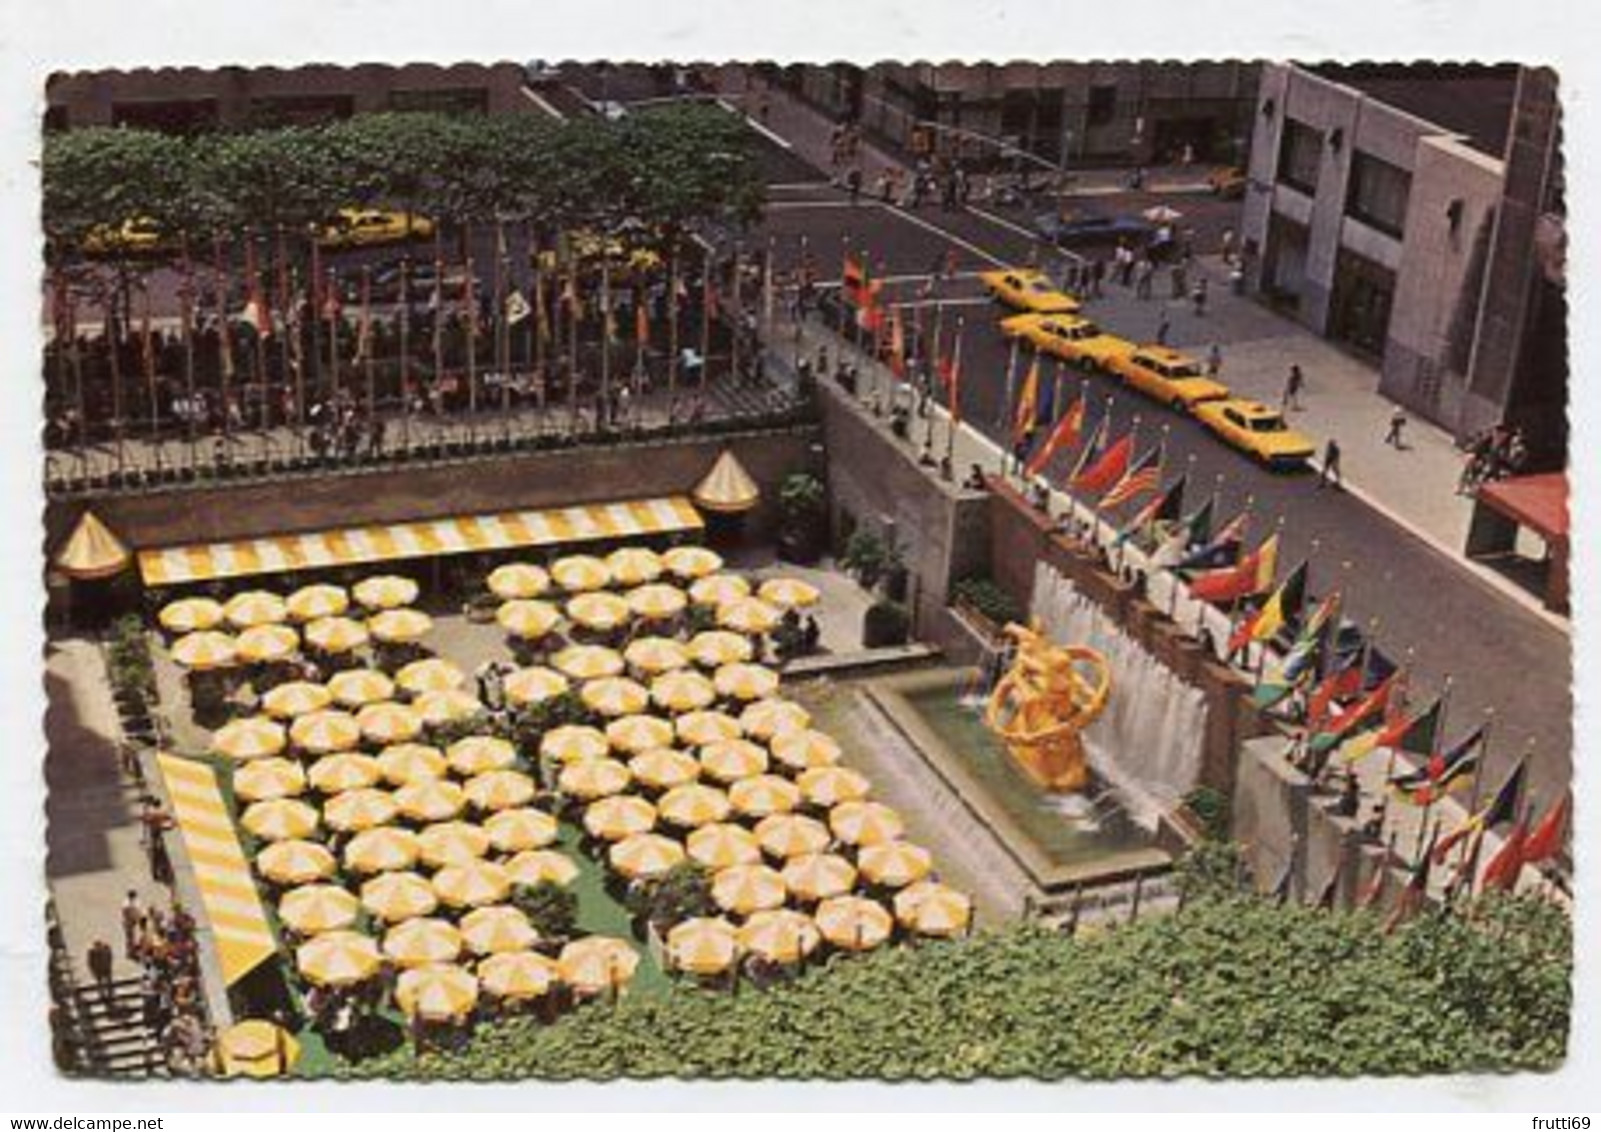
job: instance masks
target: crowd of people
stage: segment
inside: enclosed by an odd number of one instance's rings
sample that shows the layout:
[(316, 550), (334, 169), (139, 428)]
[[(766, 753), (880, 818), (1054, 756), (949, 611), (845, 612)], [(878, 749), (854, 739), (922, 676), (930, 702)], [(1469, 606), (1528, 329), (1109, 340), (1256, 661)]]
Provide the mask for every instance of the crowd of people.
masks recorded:
[(1518, 474), (1526, 467), (1528, 460), (1527, 443), (1521, 427), (1499, 424), (1489, 429), (1480, 431), (1469, 438), (1463, 446), (1466, 456), (1457, 489), (1458, 495), (1472, 495), (1480, 485)]

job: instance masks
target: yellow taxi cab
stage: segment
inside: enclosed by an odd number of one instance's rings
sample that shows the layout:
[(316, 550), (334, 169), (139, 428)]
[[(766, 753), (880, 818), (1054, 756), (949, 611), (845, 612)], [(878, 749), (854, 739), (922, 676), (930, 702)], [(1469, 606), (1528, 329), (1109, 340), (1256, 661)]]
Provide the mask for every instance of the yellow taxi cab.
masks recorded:
[(323, 227), (318, 234), (318, 243), (325, 247), (362, 247), (410, 240), (431, 238), (435, 231), (435, 223), (428, 218), (409, 213), (373, 208), (343, 208), (338, 211), (333, 222)]
[(980, 273), (980, 279), (989, 295), (1004, 305), (1014, 309), (1037, 314), (1078, 312), (1081, 305), (1078, 300), (1057, 288), (1045, 273), (1037, 270), (1007, 268)]
[(162, 230), (157, 221), (149, 217), (132, 217), (117, 225), (99, 225), (87, 231), (82, 242), (82, 249), (86, 254), (99, 255), (152, 253), (169, 249), (173, 243)]
[(1230, 395), (1227, 387), (1205, 375), (1202, 366), (1192, 358), (1167, 346), (1146, 345), (1109, 359), (1109, 369), (1129, 386), (1179, 411), (1193, 411), (1200, 403), (1226, 399)]
[(1246, 171), (1237, 167), (1221, 167), (1213, 170), (1207, 177), (1208, 189), (1215, 195), (1223, 199), (1231, 200), (1243, 197), (1248, 181)]
[(1093, 369), (1107, 370), (1114, 359), (1133, 350), (1133, 344), (1105, 332), (1094, 321), (1081, 316), (1066, 314), (1019, 314), (1003, 320), (1000, 325), (1001, 333), (1008, 338), (1022, 338), (1037, 350), (1071, 363), (1081, 364)]
[(599, 262), (603, 260), (613, 267), (640, 272), (651, 272), (662, 266), (662, 258), (654, 249), (637, 242), (625, 240), (617, 236), (606, 236), (588, 229), (580, 229), (569, 234), (571, 255), (579, 262)]
[(1227, 399), (1202, 403), (1194, 409), (1195, 418), (1227, 443), (1245, 452), (1266, 466), (1277, 468), (1299, 467), (1314, 455), (1314, 444), (1309, 438), (1289, 427), (1279, 411), (1259, 402), (1243, 399)]

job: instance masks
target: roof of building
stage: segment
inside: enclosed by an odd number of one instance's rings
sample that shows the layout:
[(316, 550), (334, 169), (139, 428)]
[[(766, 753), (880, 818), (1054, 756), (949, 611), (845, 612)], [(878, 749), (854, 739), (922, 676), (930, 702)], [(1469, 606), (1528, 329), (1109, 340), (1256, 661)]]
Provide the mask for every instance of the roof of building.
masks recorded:
[(1471, 147), (1498, 159), (1503, 157), (1510, 126), (1519, 66), (1515, 64), (1433, 63), (1403, 64), (1328, 64), (1307, 67), (1314, 73), (1354, 89), (1452, 133), (1464, 135)]

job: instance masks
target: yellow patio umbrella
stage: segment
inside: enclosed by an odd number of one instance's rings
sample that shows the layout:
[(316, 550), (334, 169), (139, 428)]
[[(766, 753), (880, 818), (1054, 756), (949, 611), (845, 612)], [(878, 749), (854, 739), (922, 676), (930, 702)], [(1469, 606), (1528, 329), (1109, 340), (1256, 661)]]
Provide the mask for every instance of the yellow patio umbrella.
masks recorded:
[(821, 766), (804, 770), (795, 781), (807, 802), (827, 808), (842, 802), (864, 800), (870, 792), (871, 784), (865, 776), (854, 770), (840, 766)]
[(618, 841), (632, 835), (650, 831), (656, 823), (656, 810), (647, 800), (633, 796), (622, 795), (603, 798), (587, 805), (582, 823), (591, 835), (606, 841)]
[(552, 814), (532, 808), (505, 808), (488, 818), (482, 826), (496, 852), (510, 853), (546, 847), (555, 842), (558, 835), (558, 821)]
[(355, 923), (360, 907), (356, 897), (338, 885), (322, 883), (303, 886), (290, 890), (280, 899), (277, 910), (279, 920), (293, 931), (302, 936), (309, 936), (349, 928)]
[(678, 740), (697, 747), (740, 738), (742, 733), (738, 720), (724, 712), (712, 710), (702, 710), (679, 715), (674, 722)]
[(313, 755), (345, 751), (357, 746), (361, 739), (361, 729), (354, 716), (346, 712), (330, 709), (325, 709), (296, 718), (290, 726), (290, 740), (302, 750)]
[(175, 663), (192, 671), (207, 671), (231, 666), (237, 662), (237, 652), (234, 638), (225, 633), (212, 630), (203, 630), (190, 633), (176, 640), (171, 647), (171, 656)]
[(643, 714), (623, 716), (606, 724), (605, 733), (609, 744), (616, 750), (632, 754), (670, 745), (674, 737), (674, 729), (671, 723), (659, 717)]
[(376, 919), (392, 924), (427, 916), (436, 910), (438, 902), (432, 887), (424, 877), (412, 872), (386, 872), (364, 881), (360, 890), (360, 902), (363, 908)]
[(834, 766), (842, 757), (842, 751), (838, 743), (826, 733), (810, 729), (782, 731), (771, 741), (771, 749), (775, 759), (790, 769), (799, 771)]
[(236, 628), (241, 629), (285, 621), (288, 612), (284, 600), (276, 594), (261, 590), (251, 590), (236, 594), (223, 604), (225, 619)]
[(667, 791), (657, 802), (658, 814), (663, 821), (682, 828), (693, 828), (721, 822), (728, 817), (732, 807), (729, 797), (722, 790), (699, 784), (679, 785)]
[(718, 823), (703, 826), (692, 831), (687, 838), (686, 846), (689, 857), (703, 867), (714, 870), (720, 870), (735, 866), (758, 864), (761, 860), (761, 850), (756, 838), (748, 829), (732, 823)]
[(667, 790), (692, 783), (700, 774), (700, 764), (692, 755), (667, 747), (659, 747), (644, 751), (630, 760), (628, 766), (635, 779), (650, 789)]
[(74, 580), (86, 581), (111, 578), (123, 572), (132, 561), (133, 556), (124, 542), (90, 510), (84, 510), (65, 542), (57, 551), (52, 561), (52, 572)]
[(288, 616), (291, 620), (303, 623), (326, 617), (344, 615), (349, 605), (349, 597), (344, 588), (329, 584), (313, 584), (298, 589), (289, 596), (285, 603)]
[(412, 705), (418, 712), (426, 726), (437, 727), (472, 718), (483, 711), (483, 706), (475, 695), (460, 689), (426, 692), (416, 697)]
[(251, 663), (268, 663), (280, 661), (294, 654), (299, 647), (299, 637), (294, 629), (286, 625), (268, 624), (250, 627), (240, 632), (234, 641), (238, 659)]
[(420, 849), (416, 834), (409, 830), (393, 828), (380, 828), (358, 833), (347, 842), (343, 851), (343, 860), (346, 869), (351, 872), (366, 874), (391, 872), (410, 868), (416, 863)]
[(559, 967), (555, 960), (531, 951), (510, 951), (487, 956), (478, 965), (477, 972), (483, 990), (497, 998), (505, 1000), (523, 1000), (540, 998), (549, 992), (560, 980)]
[(304, 626), (302, 632), (307, 645), (321, 652), (329, 654), (341, 654), (351, 652), (367, 644), (369, 637), (367, 626), (362, 622), (341, 616), (313, 620)]
[(894, 927), (894, 922), (888, 911), (880, 904), (868, 898), (850, 895), (842, 895), (823, 900), (814, 913), (814, 918), (823, 937), (831, 944), (844, 950), (863, 951), (880, 945), (888, 939)]
[(348, 708), (359, 708), (366, 705), (392, 700), (395, 692), (394, 682), (387, 674), (374, 669), (351, 669), (334, 674), (326, 684), (335, 701)]
[(626, 602), (633, 614), (647, 621), (659, 621), (668, 620), (683, 612), (688, 604), (688, 599), (682, 590), (675, 586), (664, 583), (653, 583), (636, 587), (625, 595)]
[(869, 846), (899, 839), (904, 833), (904, 824), (897, 812), (882, 803), (867, 801), (842, 802), (830, 809), (828, 820), (829, 828), (841, 841), (858, 846)]
[(447, 964), (434, 964), (403, 971), (397, 981), (395, 994), (397, 1003), (406, 1014), (429, 1021), (442, 1022), (459, 1019), (469, 1015), (478, 1001), (479, 987), (477, 977), (462, 968)]
[(649, 693), (641, 684), (624, 677), (605, 677), (586, 682), (580, 690), (580, 698), (585, 706), (597, 713), (612, 717), (636, 714), (644, 710), (649, 701)]
[(731, 448), (725, 447), (714, 462), (711, 468), (691, 492), (691, 500), (701, 510), (721, 514), (741, 514), (754, 508), (760, 499), (760, 489)]
[(431, 657), (408, 663), (400, 669), (395, 678), (396, 684), (403, 690), (414, 695), (454, 690), (459, 688), (466, 682), (467, 676), (457, 664), (443, 658)]
[(409, 705), (391, 702), (364, 705), (356, 714), (356, 720), (364, 738), (372, 743), (386, 746), (406, 742), (419, 735), (424, 724), (417, 711)]
[(436, 894), (444, 904), (454, 907), (472, 907), (503, 902), (509, 890), (510, 878), (503, 866), (485, 861), (475, 861), (470, 863), (444, 866), (435, 874), (432, 881)]
[(390, 784), (398, 786), (443, 778), (447, 768), (447, 761), (443, 753), (436, 747), (414, 743), (401, 743), (385, 747), (377, 757), (381, 775)]
[(383, 961), (377, 945), (373, 939), (350, 930), (342, 930), (319, 934), (296, 949), (296, 961), (299, 971), (311, 983), (321, 986), (348, 986), (364, 981), (378, 973)]
[(790, 892), (801, 900), (812, 901), (824, 900), (850, 892), (856, 882), (857, 870), (845, 857), (830, 853), (812, 853), (789, 859), (782, 868), (781, 874)]
[(419, 857), (424, 864), (437, 868), (446, 866), (470, 864), (483, 858), (490, 848), (488, 833), (479, 826), (459, 820), (451, 820), (426, 826), (417, 835)]
[(281, 719), (290, 719), (326, 708), (332, 701), (332, 694), (328, 687), (322, 684), (306, 681), (292, 681), (272, 687), (262, 698), (262, 708), (268, 716)]
[(285, 729), (282, 725), (264, 717), (247, 717), (226, 723), (214, 733), (212, 745), (213, 750), (232, 759), (243, 761), (277, 755), (284, 750), (287, 742)]
[(804, 707), (791, 701), (775, 697), (768, 697), (747, 705), (740, 713), (739, 722), (744, 733), (754, 738), (770, 742), (779, 735), (808, 728), (811, 721), (811, 715)]
[(458, 958), (462, 949), (462, 935), (456, 927), (447, 921), (439, 918), (419, 917), (400, 922), (385, 931), (382, 947), (384, 954), (393, 964), (403, 969), (415, 968), (434, 963), (448, 963)]
[(569, 679), (561, 673), (546, 667), (532, 666), (517, 669), (504, 678), (503, 689), (507, 702), (514, 706), (523, 707), (532, 706), (562, 695), (569, 691), (571, 686)]
[(714, 574), (699, 578), (690, 585), (690, 598), (697, 606), (718, 607), (750, 597), (752, 590), (750, 583), (741, 576), (729, 574)]
[(764, 851), (777, 858), (786, 859), (824, 851), (833, 840), (828, 828), (816, 819), (796, 814), (776, 814), (760, 820), (754, 828), (755, 835)]
[(486, 581), (487, 589), (496, 596), (505, 601), (535, 598), (547, 591), (551, 583), (550, 575), (541, 566), (524, 562), (515, 562), (502, 565), (491, 571)]
[(318, 810), (301, 801), (285, 798), (253, 802), (241, 813), (240, 824), (255, 837), (265, 841), (280, 841), (312, 837), (319, 826)]
[(663, 573), (665, 568), (659, 555), (650, 549), (641, 547), (625, 547), (614, 551), (606, 557), (605, 564), (615, 583), (624, 586), (635, 586), (653, 581)]
[(742, 949), (764, 960), (777, 963), (793, 963), (809, 955), (821, 941), (820, 931), (810, 917), (791, 909), (773, 909), (753, 913), (737, 931), (737, 937)]
[(888, 887), (903, 887), (923, 879), (931, 872), (933, 865), (932, 856), (926, 848), (904, 841), (891, 841), (862, 847), (857, 858), (862, 875), (870, 882)]
[(777, 626), (780, 620), (780, 611), (773, 606), (756, 598), (746, 598), (719, 606), (717, 613), (717, 624), (722, 627), (755, 636), (769, 632)]
[(565, 764), (589, 759), (606, 757), (610, 750), (610, 746), (603, 732), (593, 727), (581, 725), (564, 725), (545, 733), (540, 742), (540, 752), (542, 756)]
[(760, 586), (757, 592), (760, 599), (781, 609), (797, 609), (812, 606), (820, 600), (820, 591), (811, 584), (795, 578), (780, 577), (766, 580)]
[(737, 935), (733, 926), (726, 919), (711, 917), (699, 917), (686, 920), (673, 927), (668, 933), (666, 943), (666, 957), (670, 967), (699, 975), (713, 975), (721, 973), (732, 967), (738, 956)]
[(519, 852), (507, 860), (505, 868), (513, 884), (531, 887), (546, 882), (564, 886), (576, 879), (579, 873), (579, 867), (572, 859), (555, 850), (542, 849)]
[(707, 708), (716, 698), (715, 686), (704, 676), (692, 670), (670, 671), (654, 678), (651, 687), (651, 697), (663, 708), (676, 714)]
[(579, 593), (603, 589), (611, 583), (611, 575), (604, 561), (590, 555), (572, 555), (557, 560), (551, 567), (550, 574), (555, 583), (568, 593)]
[(579, 994), (594, 994), (628, 982), (638, 966), (639, 954), (623, 940), (602, 936), (591, 936), (566, 944), (557, 960), (561, 979)]
[(748, 702), (762, 699), (775, 693), (779, 685), (779, 675), (767, 666), (743, 662), (737, 662), (720, 666), (714, 674), (713, 681), (719, 695)]
[(766, 770), (768, 763), (767, 752), (759, 746), (746, 740), (735, 739), (722, 741), (702, 747), (699, 755), (704, 774), (708, 777), (721, 782), (732, 782), (761, 774)]
[(447, 759), (452, 770), (463, 776), (471, 776), (512, 766), (516, 759), (516, 748), (508, 741), (497, 736), (475, 735), (457, 740), (446, 749)]
[(494, 905), (473, 910), (463, 917), (460, 924), (461, 936), (468, 948), (478, 955), (489, 955), (527, 950), (538, 941), (539, 935), (522, 911), (510, 905)]
[(661, 556), (663, 564), (670, 573), (677, 577), (690, 580), (710, 575), (722, 569), (723, 563), (722, 557), (708, 548), (697, 546), (682, 546), (668, 549)]
[(356, 584), (352, 592), (356, 602), (368, 609), (386, 610), (409, 605), (417, 599), (419, 590), (416, 582), (409, 578), (393, 575), (378, 575), (367, 578)]
[(735, 809), (742, 814), (754, 818), (760, 818), (792, 810), (801, 802), (801, 793), (794, 783), (775, 775), (767, 774), (745, 778), (732, 784), (729, 790), (729, 797)]
[(169, 602), (159, 611), (158, 622), (168, 632), (182, 634), (217, 628), (224, 619), (223, 607), (218, 601), (202, 597), (188, 597)]
[(571, 763), (562, 768), (557, 778), (557, 787), (563, 794), (582, 800), (592, 800), (620, 794), (627, 789), (632, 780), (631, 773), (626, 765), (614, 759), (586, 759)]
[(391, 644), (415, 642), (425, 636), (433, 627), (432, 617), (414, 608), (389, 609), (375, 614), (368, 620), (368, 631), (375, 640)]
[(618, 675), (624, 671), (625, 663), (622, 656), (615, 650), (600, 645), (569, 645), (557, 653), (552, 660), (553, 666), (573, 679), (587, 680)]
[(568, 601), (565, 611), (568, 618), (578, 625), (592, 630), (609, 631), (625, 624), (632, 618), (632, 612), (626, 600), (614, 594), (602, 592), (592, 592), (577, 595)]
[(263, 1019), (247, 1019), (231, 1026), (221, 1034), (217, 1042), (216, 1053), (222, 1076), (227, 1077), (246, 1076), (259, 1079), (266, 1079), (286, 1074), (298, 1060), (301, 1048), (298, 1040), (273, 1022)]
[(909, 929), (923, 935), (944, 937), (958, 935), (966, 929), (971, 919), (971, 901), (965, 894), (944, 884), (932, 881), (923, 881), (905, 888), (895, 895), (894, 902), (896, 919)]
[(325, 820), (331, 828), (343, 832), (359, 832), (390, 824), (396, 816), (398, 808), (392, 795), (386, 791), (370, 788), (363, 788), (344, 792), (326, 800), (323, 812)]
[(311, 764), (308, 770), (308, 780), (311, 787), (319, 793), (330, 795), (373, 786), (381, 776), (381, 768), (374, 757), (358, 753), (342, 753), (324, 757)]
[(788, 891), (781, 874), (767, 865), (754, 864), (734, 866), (720, 870), (712, 878), (711, 895), (718, 906), (729, 912), (740, 915), (776, 908), (783, 904)]
[(335, 872), (336, 866), (332, 853), (323, 845), (307, 840), (294, 839), (276, 842), (263, 848), (256, 856), (256, 870), (271, 882), (281, 885), (302, 885), (327, 878)]
[(695, 664), (708, 668), (715, 668), (727, 663), (749, 661), (755, 652), (748, 638), (730, 631), (713, 629), (698, 633), (687, 642), (686, 650)]
[(414, 782), (395, 791), (395, 799), (401, 815), (417, 821), (436, 822), (455, 817), (465, 807), (465, 795), (457, 784), (444, 780), (426, 780)]
[(532, 800), (536, 792), (534, 781), (526, 774), (513, 770), (494, 770), (475, 775), (464, 783), (464, 793), (470, 805), (480, 812), (489, 813), (514, 809), (525, 805)]
[(648, 636), (635, 639), (624, 649), (624, 659), (633, 670), (644, 675), (655, 675), (687, 666), (690, 659), (684, 645), (670, 638), (658, 636)]
[(236, 797), (245, 802), (265, 801), (297, 796), (304, 792), (306, 785), (304, 769), (296, 762), (281, 758), (263, 758), (236, 767), (233, 772), (233, 786)]
[(647, 879), (661, 876), (685, 859), (683, 847), (673, 839), (654, 833), (646, 833), (631, 836), (615, 843), (609, 848), (608, 859), (613, 870), (629, 880)]
[(510, 635), (526, 640), (537, 640), (549, 634), (561, 623), (561, 613), (556, 606), (546, 601), (527, 599), (516, 599), (504, 602), (497, 611), (496, 618), (499, 625)]

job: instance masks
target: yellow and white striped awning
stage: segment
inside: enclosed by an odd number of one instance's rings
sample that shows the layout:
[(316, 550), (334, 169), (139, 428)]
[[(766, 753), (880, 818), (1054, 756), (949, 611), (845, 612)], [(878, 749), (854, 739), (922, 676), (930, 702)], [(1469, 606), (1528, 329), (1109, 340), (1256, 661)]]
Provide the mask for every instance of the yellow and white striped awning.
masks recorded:
[(158, 758), (176, 822), (194, 870), (206, 917), (209, 921), (225, 983), (231, 986), (276, 952), (277, 945), (262, 908), (251, 873), (217, 783), (214, 771), (203, 763), (161, 753)]
[(305, 569), (364, 564), (441, 555), (619, 539), (702, 529), (703, 521), (688, 497), (676, 496), (611, 503), (452, 518), (378, 526), (357, 527), (227, 542), (195, 544), (143, 550), (138, 554), (141, 574), (146, 586), (162, 586)]

